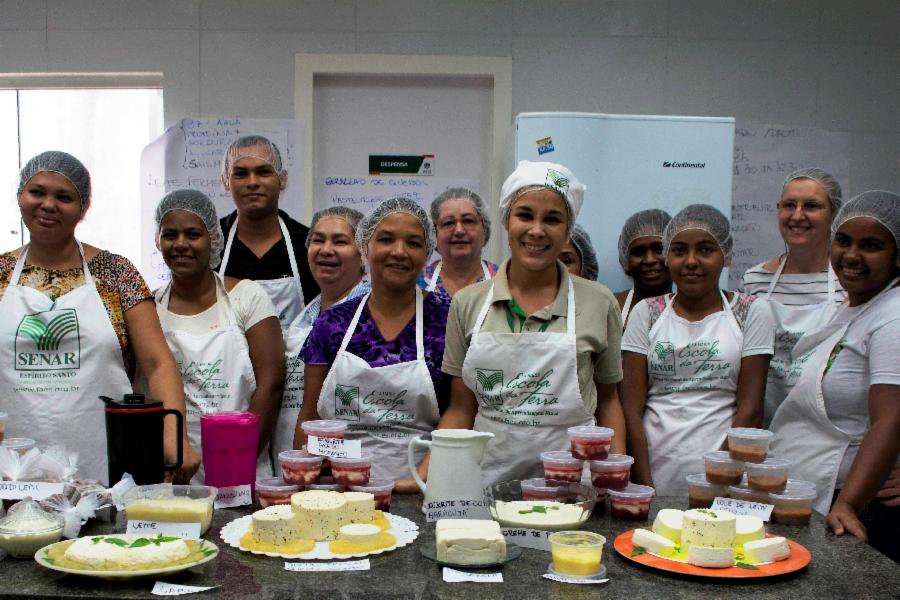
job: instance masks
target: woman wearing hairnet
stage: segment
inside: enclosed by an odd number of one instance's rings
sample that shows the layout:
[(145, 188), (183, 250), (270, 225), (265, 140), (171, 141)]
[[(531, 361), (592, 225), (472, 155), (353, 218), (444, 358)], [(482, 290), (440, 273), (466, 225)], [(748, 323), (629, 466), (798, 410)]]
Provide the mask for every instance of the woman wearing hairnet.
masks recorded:
[(574, 224), (568, 241), (564, 246), (559, 259), (566, 267), (569, 273), (592, 281), (596, 281), (599, 269), (596, 253), (588, 233), (579, 224)]
[(310, 233), (306, 239), (308, 266), (320, 289), (320, 294), (310, 301), (298, 318), (288, 330), (285, 338), (286, 380), (273, 443), (273, 456), (277, 457), (280, 452), (293, 449), (296, 428), (304, 393), (304, 366), (301, 351), (308, 335), (320, 314), (336, 304), (359, 297), (370, 290), (368, 282), (363, 280), (364, 270), (362, 256), (356, 244), (356, 232), (364, 214), (347, 207), (336, 206), (319, 210), (313, 216)]
[(318, 418), (348, 421), (347, 439), (363, 439), (363, 448), (373, 453), (372, 472), (374, 477), (394, 480), (397, 492), (418, 492), (419, 488), (409, 474), (407, 447), (411, 438), (434, 429), (447, 402), (449, 387), (448, 378), (440, 372), (449, 299), (444, 295), (424, 292), (417, 287), (416, 279), (435, 246), (434, 228), (425, 211), (413, 201), (405, 198), (394, 198), (383, 202), (359, 224), (356, 240), (368, 267), (371, 292), (361, 297), (335, 305), (318, 318), (302, 350), (306, 364), (304, 400), (295, 437), (296, 448), (306, 440), (301, 423)]
[[(156, 243), (172, 276), (170, 283), (156, 291), (156, 309), (169, 346), (181, 368), (187, 412), (186, 427), (189, 439), (196, 449), (201, 447), (200, 415), (229, 411), (249, 411), (258, 416), (260, 425), (257, 472), (258, 477), (272, 476), (272, 468), (267, 449), (275, 423), (285, 374), (280, 325), (271, 301), (263, 288), (253, 280), (242, 280), (220, 275), (213, 270), (219, 265), (224, 239), (213, 203), (202, 192), (186, 189), (171, 192), (161, 199), (155, 214), (157, 229)], [(203, 464), (191, 482), (204, 484)]]
[(624, 424), (615, 384), (621, 380), (620, 336), (621, 323), (612, 293), (599, 283), (570, 275), (559, 258), (582, 204), (585, 188), (566, 167), (554, 163), (521, 161), (502, 186), (500, 212), (508, 234), (511, 257), (501, 265), (495, 278), (466, 288), (454, 297), (448, 322), (443, 371), (453, 377), (451, 404), (441, 421), (441, 428), (471, 428), (494, 433), (494, 438), (488, 442), (482, 464), (485, 484), (541, 476), (540, 453), (569, 448), (567, 430), (569, 426), (599, 423), (614, 428), (613, 451), (624, 449)]
[[(0, 410), (8, 413), (7, 433), (35, 439), (39, 445), (60, 445), (79, 455), (79, 478), (107, 481), (108, 473), (103, 404), (97, 398), (102, 395), (119, 399), (132, 392), (131, 380), (136, 364), (150, 377), (152, 397), (168, 408), (184, 412), (182, 385), (174, 359), (167, 348), (147, 285), (133, 265), (123, 257), (80, 242), (75, 236), (76, 227), (88, 210), (91, 198), (90, 174), (77, 158), (60, 151), (48, 151), (31, 158), (21, 170), (17, 196), (22, 219), (30, 234), (30, 242), (17, 250), (0, 255), (0, 364)], [(199, 455), (184, 438), (184, 463), (174, 478), (185, 484), (197, 467)], [(164, 444), (167, 462), (175, 462), (177, 441), (174, 428), (167, 423)]]
[(829, 261), (829, 243), (830, 225), (842, 202), (842, 192), (839, 184), (832, 175), (820, 169), (810, 168), (793, 172), (786, 178), (777, 207), (778, 226), (786, 247), (785, 253), (746, 271), (743, 278), (743, 286), (746, 293), (762, 296), (768, 300), (776, 323), (775, 350), (770, 366), (767, 381), (763, 422), (766, 427), (770, 423), (775, 411), (789, 392), (792, 381), (789, 376), (791, 351), (801, 334), (821, 328), (829, 321), (846, 295), (837, 279)]
[(756, 427), (761, 423), (765, 375), (773, 349), (774, 322), (766, 302), (749, 295), (721, 291), (718, 284), (722, 269), (730, 263), (733, 242), (727, 217), (710, 205), (689, 205), (673, 217), (663, 232), (663, 245), (668, 268), (678, 292), (645, 299), (634, 307), (623, 337), (623, 403), (628, 431), (628, 448), (635, 461), (632, 470), (632, 481), (655, 486), (657, 494), (682, 496), (688, 492), (685, 476), (703, 471), (703, 454), (721, 448), (729, 427)]
[(831, 264), (848, 296), (849, 305), (842, 305), (828, 326), (802, 336), (796, 345), (793, 368), (802, 371), (798, 381), (775, 414), (771, 427), (775, 434), (771, 450), (792, 461), (791, 476), (815, 482), (817, 494), (814, 509), (827, 516), (827, 524), (839, 535), (847, 532), (864, 540), (868, 537), (874, 545), (900, 563), (900, 546), (897, 535), (900, 530), (900, 477), (897, 467), (885, 486), (881, 484), (897, 461), (900, 448), (900, 335), (900, 195), (883, 191), (868, 191), (843, 204), (831, 225)]
[(633, 287), (629, 290), (619, 292), (615, 295), (622, 313), (623, 324), (627, 327), (628, 317), (635, 305), (645, 298), (660, 296), (671, 292), (672, 280), (665, 262), (665, 257), (662, 251), (662, 234), (672, 217), (667, 212), (657, 209), (647, 209), (631, 215), (624, 224), (618, 240), (618, 258), (623, 270), (633, 281)]
[(426, 267), (419, 279), (419, 285), (428, 290), (444, 293), (451, 297), (460, 289), (476, 282), (492, 278), (497, 270), (497, 265), (481, 258), (482, 249), (489, 241), (491, 224), (484, 203), (479, 195), (464, 188), (450, 188), (435, 198), (430, 207), (430, 216), (436, 230), (437, 253), (442, 257)]

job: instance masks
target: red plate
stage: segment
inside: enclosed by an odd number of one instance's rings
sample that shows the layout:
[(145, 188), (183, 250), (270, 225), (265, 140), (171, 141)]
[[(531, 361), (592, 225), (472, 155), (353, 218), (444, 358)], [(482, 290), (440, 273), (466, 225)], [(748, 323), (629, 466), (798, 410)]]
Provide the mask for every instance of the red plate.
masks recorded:
[(635, 547), (632, 541), (632, 536), (635, 530), (629, 530), (619, 535), (614, 542), (614, 546), (617, 552), (626, 559), (663, 571), (702, 577), (723, 578), (754, 578), (778, 576), (797, 571), (807, 566), (811, 560), (811, 554), (806, 548), (791, 540), (787, 539), (790, 549), (790, 556), (784, 560), (766, 564), (758, 565), (756, 569), (747, 569), (738, 567), (720, 568), (706, 568), (678, 561), (671, 560), (648, 553), (630, 556)]

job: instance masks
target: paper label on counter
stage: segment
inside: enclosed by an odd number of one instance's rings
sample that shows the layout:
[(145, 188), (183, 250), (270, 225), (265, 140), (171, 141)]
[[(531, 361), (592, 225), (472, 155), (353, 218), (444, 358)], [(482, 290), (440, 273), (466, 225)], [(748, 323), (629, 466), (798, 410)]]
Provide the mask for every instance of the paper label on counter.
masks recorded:
[(503, 583), (503, 578), (502, 572), (490, 573), (478, 573), (463, 571), (444, 566), (443, 569), (443, 581), (448, 582), (468, 582), (491, 583)]
[(370, 562), (368, 558), (360, 560), (339, 562), (285, 562), (285, 570), (297, 572), (336, 572), (359, 571), (365, 571), (370, 570)]
[(425, 517), (427, 522), (432, 522), (442, 519), (491, 519), (488, 507), (488, 502), (482, 499), (443, 499), (425, 502), (423, 506)]
[(62, 494), (64, 491), (64, 483), (35, 482), (15, 481), (2, 481), (0, 484), (0, 499), (7, 500), (20, 500), (30, 496), (34, 500), (42, 500), (53, 494)]
[(361, 440), (351, 440), (332, 438), (322, 438), (315, 436), (308, 436), (307, 441), (307, 451), (311, 454), (337, 458), (361, 458)]
[(507, 542), (521, 547), (535, 549), (549, 552), (551, 549), (549, 539), (549, 535), (553, 532), (524, 528), (501, 527), (501, 531)]
[(709, 510), (722, 510), (730, 512), (736, 515), (753, 516), (757, 517), (765, 521), (769, 520), (773, 509), (773, 505), (765, 503), (738, 500), (733, 498), (716, 497)]
[(207, 591), (215, 588), (219, 586), (194, 586), (168, 583), (157, 581), (151, 591), (151, 594), (164, 596), (168, 596), (189, 594)]
[(214, 508), (228, 508), (249, 505), (253, 503), (253, 498), (251, 485), (247, 484), (246, 485), (218, 488), (217, 496), (214, 503)]
[(563, 583), (586, 585), (607, 583), (609, 580), (608, 578), (600, 579), (586, 579), (562, 576), (551, 573), (544, 573), (543, 577), (550, 580)]
[(126, 533), (129, 534), (150, 535), (159, 534), (184, 538), (196, 539), (200, 538), (201, 525), (199, 522), (189, 523), (181, 523), (163, 522), (140, 520), (127, 520)]

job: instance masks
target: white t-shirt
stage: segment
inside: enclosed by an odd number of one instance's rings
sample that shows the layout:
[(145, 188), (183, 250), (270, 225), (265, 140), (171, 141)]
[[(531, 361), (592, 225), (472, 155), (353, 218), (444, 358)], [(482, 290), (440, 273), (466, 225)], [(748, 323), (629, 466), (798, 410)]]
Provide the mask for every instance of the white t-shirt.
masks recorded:
[[(822, 388), (826, 412), (829, 418), (837, 428), (851, 435), (862, 435), (869, 429), (869, 386), (876, 384), (900, 385), (900, 291), (900, 286), (886, 293), (850, 324), (842, 341), (842, 348), (823, 379)], [(852, 445), (845, 454), (838, 477), (837, 488), (841, 487), (856, 456), (858, 447)], [(866, 305), (851, 307), (843, 305), (833, 319), (844, 320), (851, 318)], [(895, 408), (900, 411), (900, 401)]]
[[(828, 270), (815, 273), (781, 273), (770, 300), (789, 306), (801, 306), (818, 304), (828, 300)], [(743, 292), (765, 297), (775, 273), (763, 269), (764, 262), (747, 270), (743, 277)], [(846, 293), (839, 281), (835, 276), (835, 302), (840, 304), (846, 297)]]
[[(237, 325), (244, 333), (266, 317), (277, 317), (274, 307), (268, 295), (260, 285), (248, 278), (240, 281), (227, 293), (231, 306), (234, 311)], [(223, 303), (222, 299), (201, 313), (194, 315), (179, 315), (171, 312), (160, 302), (155, 303), (161, 324), (164, 329), (172, 329), (196, 335), (201, 335), (221, 326), (221, 316), (224, 312), (219, 310), (218, 304)], [(167, 296), (162, 299), (167, 301)]]

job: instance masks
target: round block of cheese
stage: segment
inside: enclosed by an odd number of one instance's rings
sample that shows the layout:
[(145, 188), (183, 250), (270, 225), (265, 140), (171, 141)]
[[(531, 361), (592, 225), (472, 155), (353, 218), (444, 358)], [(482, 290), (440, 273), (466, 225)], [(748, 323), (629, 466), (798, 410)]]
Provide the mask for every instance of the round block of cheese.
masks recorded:
[(682, 535), (683, 517), (683, 511), (676, 509), (662, 509), (658, 511), (652, 527), (652, 531), (657, 534), (667, 538), (676, 544), (680, 544)]
[(373, 542), (378, 539), (382, 529), (376, 525), (368, 524), (351, 524), (342, 526), (339, 531), (338, 539), (350, 542), (360, 544)]
[(371, 523), (375, 518), (375, 502), (373, 494), (365, 492), (343, 492), (343, 497), (347, 503), (353, 523)]
[(309, 490), (293, 494), (291, 498), (291, 508), (295, 514), (299, 530), (298, 537), (320, 541), (328, 541), (337, 539), (340, 528), (344, 525), (352, 523), (352, 511), (342, 493), (330, 491)]
[(747, 515), (738, 515), (736, 518), (736, 528), (735, 545), (739, 546), (755, 540), (764, 539), (766, 534), (764, 523), (761, 518)]
[(692, 509), (684, 512), (682, 523), (681, 545), (682, 549), (688, 549), (693, 546), (712, 548), (732, 548), (735, 540), (736, 530), (736, 519), (734, 514), (726, 511), (714, 511), (707, 509)]

